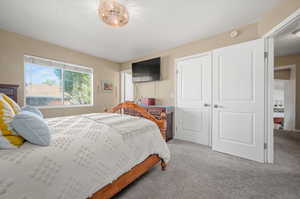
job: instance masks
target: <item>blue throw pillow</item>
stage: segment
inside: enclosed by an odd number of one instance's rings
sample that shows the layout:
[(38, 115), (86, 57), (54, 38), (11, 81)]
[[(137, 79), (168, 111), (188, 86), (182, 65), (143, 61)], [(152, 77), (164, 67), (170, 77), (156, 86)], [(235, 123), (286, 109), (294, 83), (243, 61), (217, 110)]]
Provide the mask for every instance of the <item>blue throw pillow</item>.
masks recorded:
[(43, 115), (39, 109), (35, 107), (31, 106), (26, 106), (21, 109), (23, 111), (28, 111), (36, 114), (43, 118)]
[(30, 143), (38, 145), (47, 146), (51, 143), (50, 142), (51, 137), (49, 128), (45, 120), (36, 114), (28, 111), (22, 111), (15, 116), (10, 124), (14, 131), (15, 130), (17, 134), (21, 136)]

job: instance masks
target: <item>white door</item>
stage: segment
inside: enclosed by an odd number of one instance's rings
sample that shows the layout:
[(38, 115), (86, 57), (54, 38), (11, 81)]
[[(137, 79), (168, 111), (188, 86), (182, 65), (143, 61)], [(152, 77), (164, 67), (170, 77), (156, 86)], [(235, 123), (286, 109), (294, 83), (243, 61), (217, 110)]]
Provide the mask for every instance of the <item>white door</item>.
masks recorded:
[(125, 73), (125, 78), (124, 82), (125, 88), (125, 101), (130, 101), (134, 100), (133, 91), (133, 86), (132, 73)]
[(121, 74), (121, 85), (122, 91), (121, 89), (122, 97), (122, 102), (127, 101), (133, 101), (134, 99), (134, 87), (132, 79), (132, 72), (130, 71), (122, 71)]
[(211, 125), (211, 67), (212, 69), (211, 60), (211, 53), (207, 53), (202, 55), (186, 58), (177, 62), (177, 95), (176, 118), (176, 138), (194, 142), (205, 145), (210, 145)]
[(265, 87), (264, 78), (265, 73), (264, 56), (264, 40), (261, 39), (219, 49), (213, 51), (213, 111), (212, 146), (213, 150), (230, 154), (264, 163), (264, 125), (265, 121), (264, 116), (264, 91)]

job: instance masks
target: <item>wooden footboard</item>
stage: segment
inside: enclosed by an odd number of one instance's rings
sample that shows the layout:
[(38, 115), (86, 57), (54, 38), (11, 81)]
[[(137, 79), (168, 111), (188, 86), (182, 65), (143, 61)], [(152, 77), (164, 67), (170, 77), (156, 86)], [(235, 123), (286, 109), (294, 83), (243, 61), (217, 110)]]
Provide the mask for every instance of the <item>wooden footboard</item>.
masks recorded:
[(90, 199), (109, 199), (111, 198), (118, 193), (128, 185), (134, 181), (153, 167), (162, 160), (157, 156), (159, 155), (150, 155), (146, 160), (141, 163), (137, 165), (129, 171), (121, 176), (110, 184), (106, 186), (94, 194)]
[(162, 137), (163, 135), (164, 141), (166, 138), (166, 134), (167, 122), (166, 113), (162, 112), (161, 115), (161, 119), (159, 120), (149, 113), (142, 107), (132, 102), (127, 101), (116, 106), (111, 109), (105, 109), (105, 112), (114, 113), (118, 111), (121, 111), (125, 109), (129, 109), (133, 110), (137, 112), (143, 117), (152, 121), (156, 123), (160, 130)]
[[(90, 199), (110, 199), (128, 185), (130, 184), (153, 167), (158, 163), (161, 162), (161, 166), (162, 170), (166, 170), (166, 164), (159, 156), (154, 154), (150, 156), (144, 161), (133, 168), (121, 176), (116, 180), (110, 184), (101, 189), (93, 195)], [(126, 102), (118, 105), (109, 110), (104, 111), (107, 112), (114, 113), (118, 111), (122, 111), (122, 109), (132, 109), (138, 112), (141, 116), (154, 122), (157, 124), (164, 139), (165, 139), (166, 127), (166, 114), (162, 112), (161, 120), (156, 119), (156, 118), (147, 112), (144, 108), (137, 105), (131, 102)]]

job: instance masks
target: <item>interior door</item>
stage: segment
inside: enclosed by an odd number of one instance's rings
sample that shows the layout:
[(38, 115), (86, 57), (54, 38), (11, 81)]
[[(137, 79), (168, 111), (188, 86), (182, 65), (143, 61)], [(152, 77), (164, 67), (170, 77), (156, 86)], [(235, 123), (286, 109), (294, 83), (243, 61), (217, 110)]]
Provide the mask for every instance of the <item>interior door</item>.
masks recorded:
[(125, 96), (124, 98), (126, 98), (123, 100), (128, 101), (132, 101), (134, 100), (133, 91), (133, 86), (132, 73), (125, 73), (124, 76)]
[(264, 163), (264, 125), (265, 121), (264, 116), (264, 92), (265, 86), (264, 77), (265, 73), (264, 56), (264, 40), (261, 39), (219, 49), (213, 51), (213, 111), (212, 146), (213, 150), (230, 154)]
[(194, 142), (205, 145), (210, 145), (211, 141), (210, 134), (211, 136), (211, 77), (211, 67), (212, 69), (211, 60), (212, 58), (210, 53), (186, 58), (177, 62), (177, 95), (176, 118), (176, 138)]

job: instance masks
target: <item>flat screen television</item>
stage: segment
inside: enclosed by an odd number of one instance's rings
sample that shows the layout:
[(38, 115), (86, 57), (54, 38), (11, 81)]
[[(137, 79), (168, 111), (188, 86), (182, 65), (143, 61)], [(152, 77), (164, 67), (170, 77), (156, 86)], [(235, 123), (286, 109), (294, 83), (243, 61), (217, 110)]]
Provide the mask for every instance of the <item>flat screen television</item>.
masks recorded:
[(144, 82), (155, 81), (160, 80), (160, 70), (161, 58), (159, 57), (160, 58), (156, 58), (140, 62), (134, 63), (132, 65), (132, 74), (133, 82)]

